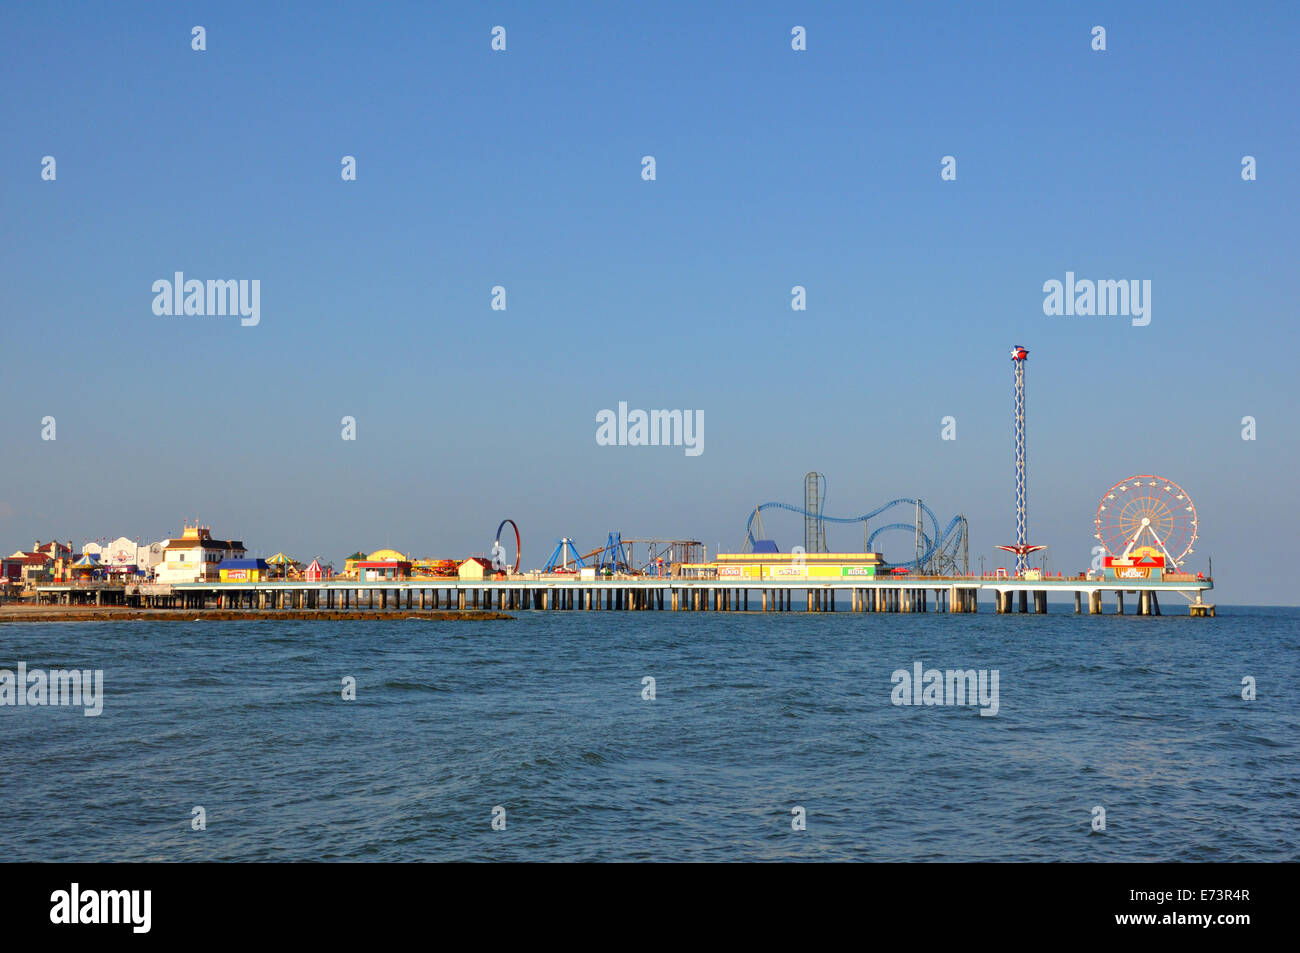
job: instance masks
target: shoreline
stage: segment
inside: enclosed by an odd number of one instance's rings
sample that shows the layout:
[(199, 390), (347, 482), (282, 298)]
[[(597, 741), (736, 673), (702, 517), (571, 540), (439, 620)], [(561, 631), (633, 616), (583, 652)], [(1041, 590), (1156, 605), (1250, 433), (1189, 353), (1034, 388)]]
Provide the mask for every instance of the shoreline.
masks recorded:
[(262, 610), (196, 609), (141, 609), (125, 607), (97, 606), (80, 607), (0, 605), (0, 623), (103, 621), (281, 621), (294, 620), (317, 621), (384, 621), (414, 619), (441, 621), (486, 620), (510, 620), (513, 616), (500, 612), (488, 610), (449, 611), (445, 610)]

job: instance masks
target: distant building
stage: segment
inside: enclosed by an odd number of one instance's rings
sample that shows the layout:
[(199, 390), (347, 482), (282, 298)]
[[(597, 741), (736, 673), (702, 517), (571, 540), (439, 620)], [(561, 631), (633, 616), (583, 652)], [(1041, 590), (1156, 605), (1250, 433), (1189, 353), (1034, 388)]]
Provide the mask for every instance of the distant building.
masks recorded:
[(267, 579), (269, 574), (268, 561), (263, 559), (244, 559), (237, 558), (224, 560), (217, 565), (219, 582), (258, 582)]
[(218, 580), (219, 576), (218, 566), (224, 559), (242, 559), (247, 553), (242, 541), (214, 539), (206, 526), (185, 526), (181, 537), (168, 539), (163, 546), (163, 561), (157, 564), (155, 571), (156, 582), (167, 584)]
[(386, 560), (376, 560), (370, 559), (357, 562), (356, 566), (361, 581), (376, 581), (402, 579), (409, 578), (411, 571), (411, 563), (407, 560), (390, 559)]
[(47, 555), (52, 559), (69, 558), (73, 556), (72, 542), (70, 541), (66, 544), (60, 543), (56, 541), (44, 544), (37, 540), (32, 548), (29, 552)]
[(317, 556), (306, 568), (304, 572), (304, 579), (307, 581), (321, 581), (330, 579), (333, 575), (333, 571), (332, 566), (322, 564)]
[(346, 557), (342, 575), (348, 578), (356, 578), (360, 575), (357, 566), (359, 562), (366, 560), (368, 554), (358, 551), (350, 556)]
[(88, 542), (83, 546), (83, 555), (97, 556), (99, 564), (110, 574), (134, 573), (139, 574), (146, 574), (163, 561), (164, 541), (143, 544), (136, 540), (123, 536), (106, 543)]
[(347, 564), (356, 570), (360, 580), (367, 581), (390, 579), (405, 579), (411, 577), (412, 563), (408, 556), (396, 550), (385, 548), (370, 553), (355, 561), (350, 557)]
[(489, 559), (481, 557), (470, 557), (461, 563), (458, 568), (458, 578), (466, 580), (481, 580), (492, 574), (492, 565)]
[(55, 564), (56, 560), (44, 552), (17, 551), (5, 560), (4, 575), (9, 582), (26, 587), (53, 581)]
[(0, 584), (19, 585), (22, 579), (22, 570), (25, 564), (24, 560), (20, 554), (16, 553), (12, 556), (0, 558)]

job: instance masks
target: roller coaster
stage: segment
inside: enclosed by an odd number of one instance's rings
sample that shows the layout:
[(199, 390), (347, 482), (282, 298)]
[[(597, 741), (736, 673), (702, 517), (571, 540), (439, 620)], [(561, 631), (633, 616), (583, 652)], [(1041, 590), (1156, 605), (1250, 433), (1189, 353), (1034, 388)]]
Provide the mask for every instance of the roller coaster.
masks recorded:
[[(969, 575), (968, 530), (966, 518), (960, 514), (952, 518), (941, 532), (939, 521), (934, 512), (921, 499), (897, 498), (858, 517), (833, 517), (824, 515), (821, 510), (825, 495), (825, 477), (811, 472), (806, 479), (808, 505), (801, 506), (779, 502), (766, 502), (755, 507), (749, 516), (743, 552), (753, 552), (756, 539), (754, 531), (757, 522), (759, 538), (763, 538), (762, 514), (764, 510), (777, 509), (803, 515), (806, 525), (806, 539), (816, 551), (826, 551), (823, 523), (849, 524), (862, 523), (865, 531), (870, 521), (895, 507), (907, 505), (913, 508), (915, 517), (912, 523), (894, 522), (878, 527), (866, 537), (865, 551), (876, 551), (875, 542), (882, 534), (892, 531), (906, 531), (914, 536), (914, 550), (912, 558), (906, 561), (889, 560), (893, 566), (933, 575)], [(923, 516), (929, 519), (929, 532), (924, 524)], [(814, 478), (821, 483), (814, 488)]]

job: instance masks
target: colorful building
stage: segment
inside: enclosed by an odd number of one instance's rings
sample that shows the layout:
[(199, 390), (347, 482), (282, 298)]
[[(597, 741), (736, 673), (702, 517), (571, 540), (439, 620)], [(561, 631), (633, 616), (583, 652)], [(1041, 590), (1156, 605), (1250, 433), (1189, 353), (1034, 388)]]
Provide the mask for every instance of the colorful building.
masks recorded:
[(257, 558), (251, 559), (225, 559), (218, 566), (219, 582), (258, 582), (266, 580), (270, 575), (270, 569), (267, 560)]
[(127, 573), (146, 574), (162, 561), (165, 541), (143, 544), (136, 540), (123, 536), (108, 542), (90, 541), (83, 546), (83, 554), (97, 556), (99, 564), (110, 574), (122, 574)]
[(303, 576), (305, 580), (311, 582), (328, 580), (334, 575), (332, 566), (321, 564), (319, 557), (315, 557), (304, 571)]
[(368, 559), (357, 562), (356, 566), (361, 581), (378, 581), (402, 579), (409, 578), (411, 571), (411, 564), (409, 560), (387, 559)]
[(694, 577), (743, 580), (834, 579), (870, 579), (888, 572), (887, 564), (880, 553), (789, 553), (756, 552), (752, 553), (720, 553), (710, 563), (683, 563), (674, 567), (678, 575)]
[(1104, 556), (1104, 578), (1108, 580), (1162, 580), (1166, 569), (1166, 557), (1156, 551), (1154, 547), (1143, 546), (1136, 548), (1126, 556), (1116, 557)]

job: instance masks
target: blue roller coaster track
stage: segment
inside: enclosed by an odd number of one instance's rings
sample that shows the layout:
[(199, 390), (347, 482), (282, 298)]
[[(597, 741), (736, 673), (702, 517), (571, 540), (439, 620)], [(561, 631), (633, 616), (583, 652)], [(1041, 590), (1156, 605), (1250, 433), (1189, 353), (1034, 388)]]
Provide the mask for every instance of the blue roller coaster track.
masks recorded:
[[(894, 566), (914, 570), (927, 566), (943, 547), (954, 540), (964, 522), (964, 518), (960, 515), (953, 517), (940, 533), (938, 517), (923, 501), (918, 505), (930, 522), (930, 532), (921, 531), (922, 552), (919, 559), (914, 554), (912, 559), (904, 562), (890, 562)], [(827, 522), (841, 524), (865, 523), (895, 506), (906, 505), (916, 508), (918, 501), (912, 498), (897, 498), (859, 517), (830, 517), (818, 512), (814, 513), (802, 507), (780, 502), (768, 502), (760, 504), (751, 511), (746, 530), (746, 550), (752, 550), (754, 543), (753, 524), (764, 509), (780, 509)], [(868, 550), (875, 551), (874, 541), (883, 533), (901, 530), (915, 536), (916, 529), (914, 523), (890, 523), (874, 530), (867, 539)]]

